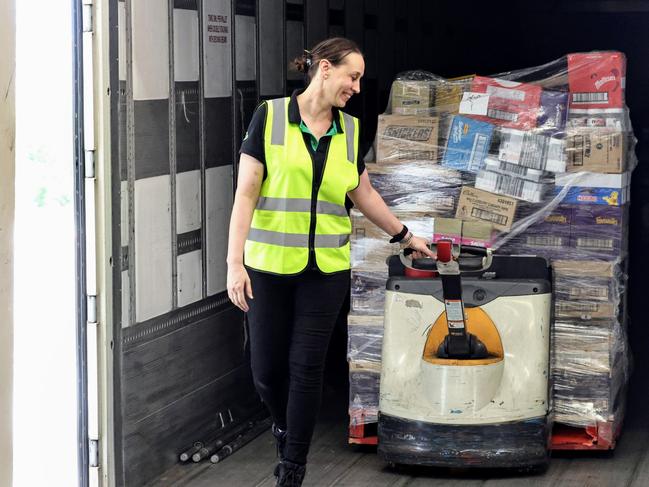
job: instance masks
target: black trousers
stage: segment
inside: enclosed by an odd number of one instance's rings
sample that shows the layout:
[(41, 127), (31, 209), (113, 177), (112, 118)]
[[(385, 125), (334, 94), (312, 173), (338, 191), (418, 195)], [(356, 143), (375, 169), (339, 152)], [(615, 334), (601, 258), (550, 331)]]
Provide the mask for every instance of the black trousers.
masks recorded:
[(254, 297), (249, 303), (248, 320), (252, 371), (256, 389), (269, 409), (274, 422), (288, 433), (284, 456), (287, 460), (305, 465), (322, 395), (323, 371), (330, 339), (339, 313), (349, 289), (350, 275), (348, 271), (327, 275), (311, 270), (297, 276), (276, 276), (248, 269)]

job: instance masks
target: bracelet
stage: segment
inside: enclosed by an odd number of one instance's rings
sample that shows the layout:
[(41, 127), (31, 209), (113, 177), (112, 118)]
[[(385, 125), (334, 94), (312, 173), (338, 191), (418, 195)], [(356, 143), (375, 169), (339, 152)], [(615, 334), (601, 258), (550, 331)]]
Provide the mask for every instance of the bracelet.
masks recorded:
[(399, 243), (400, 247), (403, 249), (407, 248), (411, 242), (414, 236), (412, 232), (408, 231), (408, 235)]
[(409, 231), (405, 224), (403, 227), (401, 231), (397, 234), (392, 236), (392, 237), (389, 241), (389, 243), (399, 243), (405, 238)]

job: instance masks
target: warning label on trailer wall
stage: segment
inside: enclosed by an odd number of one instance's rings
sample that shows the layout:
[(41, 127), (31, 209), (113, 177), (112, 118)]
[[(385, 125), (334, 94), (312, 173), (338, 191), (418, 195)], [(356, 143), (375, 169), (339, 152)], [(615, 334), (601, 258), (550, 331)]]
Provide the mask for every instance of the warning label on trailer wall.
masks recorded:
[(205, 98), (227, 97), (232, 96), (232, 59), (231, 46), (232, 38), (231, 34), (232, 30), (231, 1), (227, 0), (203, 0), (203, 31)]

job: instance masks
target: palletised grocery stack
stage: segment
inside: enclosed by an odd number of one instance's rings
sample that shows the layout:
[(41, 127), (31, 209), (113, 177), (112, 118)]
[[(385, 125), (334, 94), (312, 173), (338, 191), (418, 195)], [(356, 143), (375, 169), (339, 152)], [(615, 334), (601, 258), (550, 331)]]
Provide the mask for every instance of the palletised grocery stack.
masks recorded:
[[(552, 351), (554, 448), (613, 448), (622, 421), (629, 362), (626, 328), (625, 293), (627, 270), (629, 193), (631, 173), (636, 164), (634, 136), (624, 99), (626, 59), (620, 52), (573, 53), (543, 66), (489, 76), (472, 75), (449, 80), (421, 71), (402, 73), (393, 83), (389, 106), (379, 119), (375, 149), (376, 163), (367, 165), (372, 183), (398, 217), (416, 234), (435, 240), (443, 236), (455, 242), (489, 246), (500, 254), (534, 254), (546, 257), (554, 266), (555, 316)], [(349, 322), (350, 401), (350, 441), (366, 436), (377, 416), (384, 289), (387, 276), (386, 257), (399, 251), (398, 245), (386, 243), (389, 237), (352, 209), (352, 295)]]

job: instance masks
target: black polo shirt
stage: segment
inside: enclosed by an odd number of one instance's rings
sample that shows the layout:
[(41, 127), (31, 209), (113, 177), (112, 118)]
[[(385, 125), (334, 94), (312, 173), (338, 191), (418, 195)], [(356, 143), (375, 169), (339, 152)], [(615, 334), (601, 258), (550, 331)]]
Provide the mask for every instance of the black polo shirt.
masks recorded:
[[(317, 141), (303, 122), (296, 97), (305, 90), (295, 90), (290, 99), (288, 107), (288, 122), (300, 126), (305, 144), (313, 160), (314, 166), (314, 184), (319, 185), (321, 181), (324, 169), (324, 165), (332, 134), (340, 134), (344, 133), (338, 108), (332, 107), (333, 120), (332, 124), (326, 134)], [(264, 181), (267, 176), (265, 153), (264, 137), (267, 109), (267, 105), (264, 101), (258, 107), (253, 115), (247, 132), (241, 146), (240, 153), (244, 153), (258, 160), (264, 164)], [(362, 157), (361, 146), (359, 142), (357, 153), (357, 165), (359, 176), (366, 169)], [(348, 201), (347, 208), (352, 207)]]

